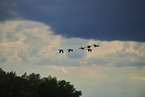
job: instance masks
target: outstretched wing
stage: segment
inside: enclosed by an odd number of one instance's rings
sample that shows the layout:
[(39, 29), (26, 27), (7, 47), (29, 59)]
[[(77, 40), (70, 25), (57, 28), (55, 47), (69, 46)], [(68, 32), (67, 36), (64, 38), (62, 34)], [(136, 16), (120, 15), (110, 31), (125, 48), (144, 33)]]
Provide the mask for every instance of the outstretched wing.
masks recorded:
[(59, 53), (63, 53), (65, 52), (61, 49), (57, 49), (59, 50)]
[(78, 49), (84, 50), (85, 48), (86, 47), (81, 47)]
[(95, 47), (99, 47), (101, 45), (96, 44), (92, 45)]
[(88, 52), (92, 52), (92, 49), (88, 49), (87, 48)]
[(88, 45), (87, 48), (91, 48), (91, 45)]
[(68, 49), (67, 48), (68, 52), (73, 52), (73, 49)]

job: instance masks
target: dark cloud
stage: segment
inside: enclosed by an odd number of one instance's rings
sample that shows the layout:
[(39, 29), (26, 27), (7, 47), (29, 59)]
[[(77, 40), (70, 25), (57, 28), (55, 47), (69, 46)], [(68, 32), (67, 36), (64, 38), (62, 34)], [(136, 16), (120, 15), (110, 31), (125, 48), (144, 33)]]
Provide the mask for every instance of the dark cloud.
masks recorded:
[(0, 63), (4, 63), (8, 60), (5, 59), (0, 59)]
[(79, 59), (85, 56), (85, 53), (80, 51), (76, 51), (76, 50), (73, 52), (67, 53), (67, 57), (71, 59)]
[(13, 19), (15, 19), (17, 16), (18, 15), (15, 10), (16, 4), (16, 3), (11, 0), (0, 0), (0, 21), (8, 20)]
[[(14, 15), (14, 12), (18, 13), (19, 15), (20, 16), (27, 19), (32, 20), (43, 22), (51, 26), (54, 31), (57, 34), (61, 34), (65, 35), (69, 37), (80, 37), (89, 39), (90, 38), (102, 40), (126, 40), (141, 41), (145, 41), (144, 35), (145, 33), (145, 1), (143, 0), (138, 0), (140, 1), (134, 0), (129, 1), (127, 0), (104, 0), (71, 0), (72, 1), (64, 0), (31, 0), (27, 1), (15, 0), (13, 2), (9, 0), (5, 1), (3, 0), (1, 4), (1, 11), (0, 9), (1, 16), (1, 20), (4, 20), (10, 18), (18, 17), (18, 15)], [(2, 3), (6, 2), (6, 4)]]

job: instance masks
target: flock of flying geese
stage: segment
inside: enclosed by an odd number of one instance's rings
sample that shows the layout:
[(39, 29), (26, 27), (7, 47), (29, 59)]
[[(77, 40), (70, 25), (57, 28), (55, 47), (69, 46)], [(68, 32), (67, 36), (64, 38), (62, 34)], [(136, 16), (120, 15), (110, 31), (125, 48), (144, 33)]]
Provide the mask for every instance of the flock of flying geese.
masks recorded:
[[(92, 44), (94, 45), (90, 45), (83, 47), (82, 46), (78, 49), (83, 50), (87, 50), (88, 52), (92, 52), (91, 46), (92, 47), (93, 46), (95, 48), (101, 46), (97, 44)], [(64, 50), (62, 49), (58, 49), (59, 53), (64, 53)], [(68, 52), (73, 52), (73, 49), (68, 49), (67, 48)]]

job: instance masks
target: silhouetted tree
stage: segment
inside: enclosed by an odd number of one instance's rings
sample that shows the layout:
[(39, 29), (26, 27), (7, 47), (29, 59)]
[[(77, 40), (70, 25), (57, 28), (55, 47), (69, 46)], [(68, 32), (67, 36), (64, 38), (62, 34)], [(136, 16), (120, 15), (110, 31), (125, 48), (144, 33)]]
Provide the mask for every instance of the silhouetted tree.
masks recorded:
[(40, 96), (38, 97), (56, 97), (57, 81), (56, 77), (53, 77), (53, 79), (50, 75), (48, 78), (45, 78), (41, 79), (41, 84), (39, 86), (39, 94)]
[(28, 76), (27, 77), (27, 73), (24, 73), (21, 77), (16, 75), (16, 73), (12, 71), (13, 72), (7, 72), (7, 73), (0, 68), (0, 97), (79, 97), (83, 94), (82, 93), (81, 91), (77, 91), (72, 84), (69, 83), (71, 82), (67, 82), (64, 80), (58, 81), (56, 77), (52, 77), (49, 75), (48, 77), (40, 78), (40, 75), (38, 74), (33, 73)]

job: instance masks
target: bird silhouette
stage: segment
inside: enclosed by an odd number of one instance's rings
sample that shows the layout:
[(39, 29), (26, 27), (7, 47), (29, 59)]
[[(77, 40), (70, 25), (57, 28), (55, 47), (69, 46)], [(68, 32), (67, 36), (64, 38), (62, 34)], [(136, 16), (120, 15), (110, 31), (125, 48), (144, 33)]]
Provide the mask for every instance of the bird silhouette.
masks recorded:
[(91, 46), (98, 47), (100, 46), (96, 44), (95, 44)]
[[(79, 49), (83, 50), (87, 50), (88, 52), (92, 52), (92, 46), (95, 48), (101, 46), (98, 44), (92, 44), (94, 45), (89, 45), (82, 47), (82, 45)], [(62, 49), (58, 49), (59, 51), (59, 53), (64, 53), (64, 50)], [(70, 52), (73, 52), (73, 49), (69, 49), (71, 48), (67, 49), (69, 53)]]
[(78, 49), (84, 50), (85, 48), (86, 47), (81, 47)]
[(91, 48), (91, 45), (88, 45), (87, 48)]
[(92, 52), (92, 49), (88, 49), (87, 48), (88, 52)]
[(67, 48), (68, 52), (73, 52), (73, 49), (68, 49)]
[(60, 49), (58, 49), (59, 51), (59, 53), (64, 53), (64, 50)]

